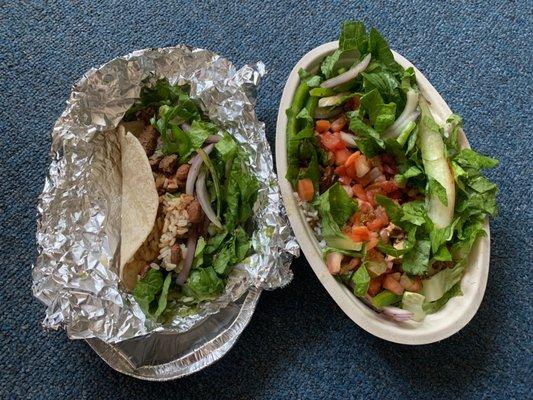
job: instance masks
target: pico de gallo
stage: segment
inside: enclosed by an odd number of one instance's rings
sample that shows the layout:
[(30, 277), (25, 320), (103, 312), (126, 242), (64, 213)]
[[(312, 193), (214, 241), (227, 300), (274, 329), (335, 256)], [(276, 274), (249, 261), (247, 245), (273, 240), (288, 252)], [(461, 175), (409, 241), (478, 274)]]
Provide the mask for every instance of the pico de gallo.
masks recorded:
[(396, 62), (387, 42), (373, 27), (368, 33), (362, 22), (347, 21), (343, 24), (338, 49), (322, 61), (317, 72), (300, 70), (300, 82), (287, 113), (288, 117), (287, 134), (288, 164), (287, 176), (303, 209), (316, 211), (316, 233), (323, 246), (323, 253), (329, 272), (348, 287), (368, 305), (397, 321), (421, 321), (428, 314), (438, 311), (453, 297), (461, 294), (460, 281), (467, 265), (467, 257), (476, 239), (486, 234), (484, 228), (486, 217), (495, 215), (497, 186), (481, 174), (480, 169), (496, 167), (498, 161), (461, 146), (461, 118), (454, 113), (439, 127), (431, 113), (431, 106), (419, 91), (413, 67), (405, 69)]

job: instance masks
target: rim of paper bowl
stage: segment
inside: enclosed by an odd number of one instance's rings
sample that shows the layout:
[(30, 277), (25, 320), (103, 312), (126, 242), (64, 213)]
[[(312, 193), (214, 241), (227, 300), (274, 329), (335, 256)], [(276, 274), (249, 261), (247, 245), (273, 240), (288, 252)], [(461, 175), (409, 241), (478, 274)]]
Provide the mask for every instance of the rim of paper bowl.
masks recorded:
[[(375, 336), (391, 342), (412, 345), (428, 344), (445, 339), (459, 331), (471, 320), (478, 310), (484, 294), (488, 277), (490, 254), (490, 232), (487, 218), (484, 227), (488, 235), (477, 240), (468, 259), (468, 265), (461, 281), (462, 296), (453, 297), (439, 312), (427, 316), (422, 322), (409, 321), (401, 323), (393, 321), (374, 311), (353, 295), (347, 287), (337, 281), (329, 272), (323, 260), (318, 242), (296, 202), (291, 185), (285, 178), (287, 169), (286, 130), (287, 121), (286, 110), (290, 105), (299, 81), (298, 69), (303, 68), (309, 71), (316, 70), (322, 59), (338, 48), (338, 40), (317, 47), (302, 57), (292, 70), (286, 83), (280, 103), (276, 131), (276, 161), (278, 178), (282, 196), (292, 228), (305, 256), (319, 280), (337, 304), (358, 326)], [(431, 104), (431, 112), (438, 123), (442, 124), (452, 112), (441, 96), (422, 73), (411, 62), (393, 50), (394, 59), (405, 68), (414, 67), (418, 86), (422, 94)], [(463, 147), (470, 147), (463, 133), (461, 139)]]

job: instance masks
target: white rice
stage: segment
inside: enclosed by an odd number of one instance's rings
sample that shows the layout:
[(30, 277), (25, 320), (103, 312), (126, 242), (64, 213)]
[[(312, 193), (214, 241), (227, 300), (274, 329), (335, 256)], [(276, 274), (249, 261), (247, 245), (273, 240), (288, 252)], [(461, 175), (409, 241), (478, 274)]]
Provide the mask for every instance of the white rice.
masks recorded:
[[(177, 236), (182, 236), (186, 234), (190, 226), (189, 217), (186, 208), (195, 198), (186, 194), (182, 194), (178, 196), (167, 195), (161, 196), (160, 201), (162, 208), (161, 214), (164, 219), (163, 227), (159, 241), (159, 254), (158, 259), (162, 261), (162, 265), (167, 271), (180, 270), (181, 263), (177, 265), (171, 262), (171, 248), (176, 242)], [(187, 248), (181, 243), (180, 246), (183, 254), (183, 250)]]

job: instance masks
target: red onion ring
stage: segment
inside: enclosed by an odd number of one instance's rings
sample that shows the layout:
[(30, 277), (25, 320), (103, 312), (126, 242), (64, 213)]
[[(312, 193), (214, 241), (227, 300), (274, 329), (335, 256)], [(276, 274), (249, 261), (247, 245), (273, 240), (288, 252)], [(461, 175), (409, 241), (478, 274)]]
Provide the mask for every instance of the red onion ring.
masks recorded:
[[(198, 176), (200, 172), (200, 168), (203, 162), (202, 158), (197, 154), (191, 161), (191, 166), (187, 177), (186, 186), (186, 194), (193, 196), (194, 191), (194, 186), (196, 182)], [(202, 149), (208, 155), (213, 149), (214, 145), (210, 144)]]
[(194, 258), (198, 238), (198, 234), (197, 229), (193, 228), (187, 242), (187, 251), (182, 270), (180, 272), (176, 281), (178, 285), (183, 285), (187, 281), (189, 274)]
[(219, 228), (222, 228), (222, 225), (216, 214), (213, 210), (210, 203), (206, 185), (205, 181), (206, 175), (205, 171), (201, 171), (196, 181), (196, 196), (199, 202), (202, 209), (207, 217), (213, 224)]
[(368, 66), (370, 62), (371, 58), (371, 53), (364, 57), (362, 61), (344, 73), (332, 78), (325, 81), (320, 85), (323, 88), (332, 88), (339, 85), (346, 83), (356, 78), (358, 74), (364, 71)]

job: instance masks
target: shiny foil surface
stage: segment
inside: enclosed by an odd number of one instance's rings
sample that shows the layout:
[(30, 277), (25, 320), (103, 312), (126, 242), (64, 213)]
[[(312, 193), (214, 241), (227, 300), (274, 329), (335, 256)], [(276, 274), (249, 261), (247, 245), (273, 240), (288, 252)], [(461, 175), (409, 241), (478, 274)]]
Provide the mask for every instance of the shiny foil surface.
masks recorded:
[[(88, 339), (93, 348), (100, 346), (98, 353), (120, 351), (133, 369), (159, 362), (180, 364), (180, 373), (165, 372), (165, 380), (189, 373), (216, 360), (230, 348), (251, 317), (261, 290), (282, 287), (290, 282), (292, 275), (289, 266), (293, 256), (300, 252), (290, 229), (281, 200), (269, 144), (266, 139), (264, 126), (254, 114), (255, 92), (260, 79), (266, 72), (262, 63), (237, 69), (228, 60), (206, 50), (178, 46), (169, 48), (142, 50), (114, 59), (100, 67), (89, 70), (74, 86), (65, 110), (53, 128), (50, 167), (38, 205), (39, 218), (37, 232), (38, 256), (32, 272), (34, 296), (47, 306), (43, 326), (48, 329), (64, 328), (71, 339)], [(121, 179), (120, 147), (115, 129), (126, 111), (138, 97), (143, 83), (165, 77), (173, 84), (190, 84), (192, 97), (197, 99), (210, 119), (232, 134), (247, 152), (249, 166), (260, 182), (261, 186), (255, 208), (255, 231), (252, 237), (254, 255), (232, 270), (224, 293), (215, 300), (201, 304), (195, 312), (186, 317), (176, 317), (166, 326), (147, 319), (131, 295), (123, 291), (118, 276), (118, 259), (120, 243)], [(191, 344), (186, 356), (194, 355), (196, 369), (189, 370), (176, 360), (158, 360), (157, 355), (175, 346), (177, 342)], [(174, 341), (153, 340), (156, 335), (174, 336)], [(196, 340), (186, 340), (192, 331)], [(157, 373), (147, 379), (159, 379)], [(228, 318), (220, 318), (229, 311)], [(217, 346), (208, 346), (216, 340)]]

